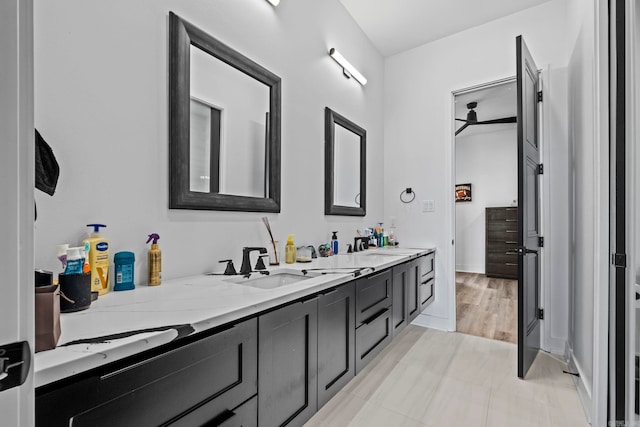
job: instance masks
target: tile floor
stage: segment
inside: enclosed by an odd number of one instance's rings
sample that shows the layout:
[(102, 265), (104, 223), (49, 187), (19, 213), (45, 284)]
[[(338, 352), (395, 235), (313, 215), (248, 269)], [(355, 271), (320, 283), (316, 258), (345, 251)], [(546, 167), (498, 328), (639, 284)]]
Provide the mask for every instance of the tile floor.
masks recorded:
[(450, 333), (409, 325), (379, 356), (306, 423), (304, 427), (356, 427), (441, 427), (452, 426), (523, 427), (530, 426), (577, 427), (588, 426), (571, 376), (561, 372), (567, 366), (557, 357), (541, 352), (524, 381), (517, 378), (517, 348), (515, 344), (457, 333)]

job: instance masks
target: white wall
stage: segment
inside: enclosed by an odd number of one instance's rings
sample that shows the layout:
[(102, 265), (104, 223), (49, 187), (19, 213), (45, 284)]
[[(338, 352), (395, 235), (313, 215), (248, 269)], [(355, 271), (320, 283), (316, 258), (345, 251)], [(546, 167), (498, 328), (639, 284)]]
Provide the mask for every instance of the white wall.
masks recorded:
[(569, 88), (568, 92), (569, 112), (569, 136), (571, 161), (569, 166), (572, 216), (570, 247), (571, 282), (570, 329), (568, 344), (568, 354), (573, 368), (579, 372), (578, 389), (593, 425), (604, 425), (606, 418), (608, 307), (608, 259), (609, 231), (608, 219), (609, 201), (608, 134), (607, 51), (607, 30), (601, 20), (606, 24), (606, 6), (596, 1), (570, 1), (568, 7), (568, 52), (570, 59), (568, 69)]
[(501, 125), (497, 131), (490, 131), (465, 135), (463, 132), (455, 138), (455, 171), (457, 184), (472, 183), (472, 202), (459, 202), (455, 204), (456, 226), (456, 236), (455, 255), (456, 271), (471, 272), (485, 274), (486, 217), (485, 208), (490, 207), (513, 206), (518, 197), (517, 180), (517, 131), (515, 125)]
[[(454, 280), (453, 247), (453, 162), (451, 145), (453, 141), (452, 92), (480, 84), (515, 76), (515, 37), (522, 34), (543, 74), (544, 83), (549, 89), (543, 106), (546, 125), (544, 145), (553, 147), (544, 153), (547, 158), (551, 149), (560, 159), (567, 160), (566, 119), (566, 98), (565, 1), (555, 0), (524, 11), (390, 57), (385, 61), (385, 162), (387, 173), (385, 181), (385, 217), (396, 217), (402, 243), (414, 246), (436, 246), (438, 250), (436, 277), (436, 300), (426, 312), (429, 317), (421, 316), (422, 323), (447, 329), (454, 329), (455, 317), (452, 300)], [(547, 336), (552, 341), (544, 346), (562, 352), (567, 335), (568, 275), (565, 247), (555, 247), (551, 244), (545, 248), (552, 293), (546, 297), (557, 302), (547, 313), (545, 323), (549, 329)], [(561, 161), (548, 164), (546, 176), (553, 184), (548, 195), (550, 210), (545, 229), (554, 229), (557, 239), (567, 241), (567, 163)], [(412, 187), (418, 196), (416, 202), (404, 206), (398, 199), (398, 195), (405, 187)], [(420, 200), (435, 200), (435, 213), (421, 213)]]
[[(222, 268), (216, 261), (232, 257), (239, 266), (242, 246), (266, 244), (268, 237), (259, 213), (230, 213), (210, 211), (169, 211), (168, 206), (168, 58), (168, 14), (171, 10), (282, 77), (282, 213), (268, 215), (277, 238), (283, 243), (287, 233), (295, 233), (296, 244), (317, 244), (330, 241), (330, 230), (338, 230), (343, 241), (355, 235), (355, 229), (383, 220), (383, 168), (368, 169), (367, 217), (324, 217), (324, 109), (326, 105), (367, 129), (367, 158), (370, 165), (383, 164), (383, 60), (338, 0), (306, 0), (284, 1), (276, 9), (264, 0), (203, 1), (191, 0), (152, 0), (92, 2), (81, 0), (35, 1), (35, 125), (55, 151), (62, 170), (55, 197), (36, 194), (39, 216), (35, 229), (35, 266), (60, 271), (55, 256), (56, 243), (77, 243), (85, 236), (87, 222), (102, 222), (109, 225), (104, 234), (111, 240), (112, 253), (126, 249), (136, 253), (136, 283), (146, 283), (146, 235), (159, 232), (163, 259), (163, 278), (173, 278)], [(338, 65), (328, 55), (328, 48), (337, 47), (369, 80), (365, 87), (344, 78)]]

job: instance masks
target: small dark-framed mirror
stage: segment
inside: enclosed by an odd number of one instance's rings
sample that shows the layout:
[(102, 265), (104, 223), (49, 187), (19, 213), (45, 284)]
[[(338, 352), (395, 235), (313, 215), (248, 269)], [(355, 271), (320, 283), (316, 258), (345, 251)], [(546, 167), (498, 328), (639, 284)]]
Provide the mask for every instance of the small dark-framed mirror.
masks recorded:
[(269, 212), (280, 212), (281, 172), (281, 79), (273, 73), (170, 11), (169, 21), (169, 209), (178, 209)]
[(326, 106), (325, 111), (325, 215), (366, 216), (366, 130)]

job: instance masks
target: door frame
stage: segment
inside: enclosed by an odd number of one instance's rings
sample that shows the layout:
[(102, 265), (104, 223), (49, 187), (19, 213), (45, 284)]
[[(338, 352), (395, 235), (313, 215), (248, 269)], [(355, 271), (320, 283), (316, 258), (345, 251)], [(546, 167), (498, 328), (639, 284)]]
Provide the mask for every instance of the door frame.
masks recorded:
[[(31, 348), (31, 360), (33, 360), (34, 338), (34, 293), (33, 289), (34, 271), (34, 145), (33, 48), (33, 0), (5, 0), (0, 5), (0, 55), (4, 61), (0, 83), (0, 127), (3, 131), (0, 135), (0, 170), (2, 174), (0, 181), (0, 191), (6, 204), (4, 221), (0, 222), (0, 234), (5, 242), (0, 248), (0, 269), (3, 273), (3, 296), (0, 300), (0, 345), (26, 340)], [(3, 424), (28, 426), (34, 424), (34, 397), (33, 364), (32, 362), (24, 385), (0, 392), (0, 410)]]
[[(516, 82), (515, 73), (514, 75), (452, 91), (451, 96), (451, 166), (451, 174), (448, 194), (454, 194), (456, 182), (456, 154), (455, 133), (456, 129), (455, 110), (455, 98), (459, 95), (503, 84)], [(453, 243), (449, 267), (450, 274), (449, 287), (449, 313), (451, 313), (449, 321), (449, 331), (457, 331), (456, 316), (456, 280), (455, 276), (456, 268), (455, 244), (456, 232), (456, 213), (455, 200), (451, 196), (450, 201), (450, 239)], [(543, 307), (550, 307), (550, 293), (545, 285), (551, 281), (547, 278), (550, 273), (548, 268), (551, 249), (546, 247), (541, 249), (542, 253), (540, 257), (541, 266), (540, 295)], [(541, 206), (540, 229), (541, 235), (544, 235), (550, 217), (549, 188), (549, 171), (540, 187), (540, 202)], [(548, 135), (548, 131), (544, 126), (547, 109), (544, 102), (539, 104), (541, 109), (539, 116), (540, 127), (539, 134), (539, 140), (543, 163), (549, 164), (549, 151), (545, 145)], [(550, 342), (550, 330), (553, 313), (547, 309), (541, 327), (541, 349), (548, 351), (555, 346)], [(541, 88), (546, 89), (545, 72), (538, 70)]]

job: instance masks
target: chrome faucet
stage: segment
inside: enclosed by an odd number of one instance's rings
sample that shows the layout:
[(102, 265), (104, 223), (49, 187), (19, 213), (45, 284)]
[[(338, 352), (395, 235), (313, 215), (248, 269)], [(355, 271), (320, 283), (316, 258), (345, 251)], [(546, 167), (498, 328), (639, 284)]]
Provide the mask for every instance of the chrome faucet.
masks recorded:
[(250, 253), (254, 251), (259, 251), (260, 254), (266, 254), (267, 252), (266, 248), (262, 247), (244, 247), (243, 250), (242, 262), (241, 267), (239, 273), (241, 275), (246, 275), (251, 273), (252, 271), (250, 257)]

